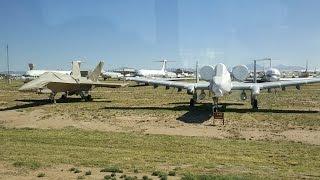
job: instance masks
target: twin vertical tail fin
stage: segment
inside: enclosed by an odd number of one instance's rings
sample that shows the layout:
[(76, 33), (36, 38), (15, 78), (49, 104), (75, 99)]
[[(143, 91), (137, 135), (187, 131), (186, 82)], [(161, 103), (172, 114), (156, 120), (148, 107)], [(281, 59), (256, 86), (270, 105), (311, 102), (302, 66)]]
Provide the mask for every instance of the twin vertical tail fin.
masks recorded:
[(72, 61), (72, 69), (71, 76), (75, 79), (79, 79), (81, 76), (80, 68), (81, 62), (82, 61)]
[(94, 70), (90, 73), (88, 78), (93, 81), (96, 82), (101, 74), (102, 72), (103, 67), (104, 63), (105, 62), (100, 61), (99, 63)]

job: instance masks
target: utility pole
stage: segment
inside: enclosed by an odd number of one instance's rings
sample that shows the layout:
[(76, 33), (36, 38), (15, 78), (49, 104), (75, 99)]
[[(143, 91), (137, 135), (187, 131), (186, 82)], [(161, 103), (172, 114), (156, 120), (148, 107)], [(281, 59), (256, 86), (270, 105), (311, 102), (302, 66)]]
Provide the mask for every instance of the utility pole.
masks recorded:
[(199, 77), (198, 66), (198, 59), (196, 62), (196, 83), (200, 82), (199, 81)]
[(11, 83), (10, 78), (10, 71), (9, 56), (8, 45), (8, 43), (6, 47), (6, 51), (7, 65), (7, 81), (9, 85)]
[(259, 59), (253, 60), (254, 62), (254, 83), (257, 83), (257, 73), (256, 75), (257, 71), (256, 66), (257, 65), (257, 61), (269, 61), (270, 69), (272, 67), (271, 64), (271, 58), (265, 58), (263, 59)]
[(257, 79), (256, 70), (256, 61), (258, 60), (254, 60), (254, 83), (257, 83)]

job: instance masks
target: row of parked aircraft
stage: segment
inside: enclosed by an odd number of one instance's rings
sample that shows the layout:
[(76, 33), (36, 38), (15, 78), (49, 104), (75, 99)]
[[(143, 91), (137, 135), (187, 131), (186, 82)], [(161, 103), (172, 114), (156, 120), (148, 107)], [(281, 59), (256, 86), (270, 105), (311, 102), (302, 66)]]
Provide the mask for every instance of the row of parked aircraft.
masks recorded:
[[(124, 75), (124, 73), (117, 72), (107, 71), (102, 70), (101, 76), (106, 80), (107, 78), (119, 79), (119, 80), (125, 77), (136, 76), (146, 77), (173, 78), (183, 78), (192, 76), (194, 74), (191, 74), (184, 72), (177, 74), (173, 72), (166, 71), (167, 63), (170, 61), (166, 60), (161, 60), (163, 61), (155, 61), (158, 62), (162, 62), (162, 68), (157, 70), (143, 69), (141, 69), (137, 71), (133, 74), (127, 73), (129, 74)], [(34, 79), (47, 72), (55, 72), (70, 75), (71, 71), (51, 70), (40, 70), (34, 69), (34, 65), (30, 63), (29, 66), (29, 70), (23, 75), (23, 79), (26, 83), (27, 82)]]
[[(196, 82), (193, 83), (189, 82), (173, 81), (167, 78), (151, 78), (145, 75), (148, 74), (154, 74), (159, 75), (164, 71), (166, 61), (165, 61), (163, 68), (159, 71), (149, 70), (142, 71), (146, 77), (137, 76), (135, 77), (126, 77), (126, 80), (134, 81), (138, 83), (144, 83), (155, 87), (164, 86), (168, 89), (173, 88), (177, 88), (180, 92), (183, 88), (192, 96), (190, 100), (190, 107), (193, 107), (196, 102), (203, 99), (206, 95), (206, 90), (213, 95), (213, 110), (214, 112), (221, 108), (218, 104), (219, 98), (230, 93), (232, 91), (241, 91), (240, 99), (244, 100), (248, 99), (247, 97), (246, 91), (250, 91), (251, 104), (253, 109), (258, 109), (258, 101), (257, 97), (263, 89), (269, 90), (277, 88), (281, 88), (283, 90), (290, 86), (295, 86), (299, 91), (302, 84), (320, 83), (320, 78), (303, 78), (281, 79), (279, 72), (275, 69), (271, 69), (266, 71), (265, 81), (259, 83), (247, 81), (247, 77), (249, 76), (249, 71), (247, 67), (243, 65), (235, 66), (230, 73), (224, 64), (220, 63), (215, 66), (208, 65), (201, 68), (199, 72), (196, 69)], [(72, 64), (72, 69), (71, 73), (59, 72), (54, 71), (46, 72), (35, 79), (23, 85), (19, 90), (22, 91), (33, 91), (39, 93), (50, 93), (50, 100), (55, 103), (55, 95), (60, 92), (63, 93), (62, 98), (67, 98), (67, 96), (75, 94), (88, 101), (92, 99), (90, 94), (90, 90), (95, 87), (101, 87), (118, 88), (128, 85), (121, 83), (105, 83), (98, 81), (98, 78), (101, 74), (103, 67), (103, 62), (99, 63), (96, 68), (85, 77), (82, 77), (80, 71), (80, 62), (75, 60)], [(200, 76), (202, 81), (199, 81)]]

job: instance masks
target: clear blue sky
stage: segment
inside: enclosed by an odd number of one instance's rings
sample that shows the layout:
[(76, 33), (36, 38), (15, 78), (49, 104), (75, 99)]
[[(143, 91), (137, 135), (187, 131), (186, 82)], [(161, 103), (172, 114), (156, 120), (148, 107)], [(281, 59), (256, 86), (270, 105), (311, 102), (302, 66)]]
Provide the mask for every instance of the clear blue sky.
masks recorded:
[(247, 64), (254, 58), (270, 57), (276, 59), (275, 63), (304, 66), (306, 58), (310, 65), (320, 67), (320, 0), (289, 0), (285, 1), (277, 0), (222, 0), (218, 1), (210, 0), (94, 0), (0, 0), (0, 71), (6, 70), (5, 57), (5, 45), (9, 44), (11, 67), (15, 70), (27, 70), (27, 62), (33, 62), (37, 68), (54, 69), (68, 69), (70, 61), (77, 58), (86, 58), (86, 67), (92, 67), (100, 59), (105, 61), (107, 69), (125, 66), (140, 68), (161, 68), (160, 64), (151, 61), (165, 59), (178, 61), (170, 64), (174, 67), (193, 67), (196, 59), (202, 64), (223, 62), (228, 65)]

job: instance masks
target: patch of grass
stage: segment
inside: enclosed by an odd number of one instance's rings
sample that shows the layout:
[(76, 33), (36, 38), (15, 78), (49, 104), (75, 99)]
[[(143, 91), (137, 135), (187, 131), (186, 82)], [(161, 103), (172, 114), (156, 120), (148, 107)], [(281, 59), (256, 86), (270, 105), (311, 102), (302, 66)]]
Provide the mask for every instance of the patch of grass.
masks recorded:
[(111, 175), (111, 177), (115, 177), (116, 175), (116, 173), (112, 172)]
[(29, 161), (17, 161), (13, 163), (13, 166), (17, 167), (21, 168), (19, 167), (24, 167), (29, 168), (33, 170), (37, 169), (41, 167), (41, 164), (38, 162), (31, 160)]
[(119, 167), (115, 166), (110, 166), (105, 168), (104, 168), (99, 171), (102, 172), (106, 172), (119, 173), (123, 173), (123, 169), (122, 171)]
[(82, 171), (78, 169), (76, 169), (75, 168), (74, 173), (81, 173)]
[(159, 177), (160, 179), (161, 180), (167, 180), (168, 179), (167, 175), (163, 175)]
[(39, 177), (45, 177), (45, 173), (42, 172), (38, 174), (37, 177), (41, 178)]
[(73, 167), (68, 170), (70, 171), (75, 171), (76, 169), (77, 168)]
[(85, 179), (85, 176), (78, 176), (77, 179)]
[(176, 176), (176, 172), (174, 171), (169, 171), (168, 175), (171, 176)]
[[(160, 167), (164, 164), (175, 166), (184, 167), (178, 169), (177, 173), (183, 173), (188, 172), (199, 173), (214, 172), (218, 168), (226, 175), (236, 172), (240, 176), (245, 176), (279, 178), (297, 178), (304, 174), (311, 176), (319, 176), (320, 158), (319, 152), (320, 146), (306, 144), (282, 141), (257, 141), (235, 140), (226, 139), (222, 140), (204, 137), (192, 137), (157, 135), (144, 135), (132, 133), (108, 133), (93, 131), (88, 131), (72, 129), (54, 130), (44, 130), (36, 129), (32, 130), (10, 129), (0, 130), (0, 142), (5, 142), (0, 144), (0, 161), (15, 162), (15, 167), (24, 166), (29, 166), (35, 162), (41, 161), (41, 165), (48, 166), (56, 164), (80, 164), (84, 166), (91, 166), (102, 167), (107, 163), (111, 162), (118, 165), (105, 168), (106, 172), (121, 172), (119, 167), (129, 169), (139, 164), (144, 164), (140, 168), (142, 172), (152, 171), (155, 167)], [(158, 176), (159, 172), (154, 175)]]
[(243, 180), (248, 178), (246, 178), (237, 176), (227, 175), (199, 175), (188, 173), (189, 174), (185, 174), (181, 179), (182, 180)]
[(160, 178), (168, 175), (167, 174), (167, 173), (160, 171), (154, 171), (152, 174), (152, 176), (158, 176)]
[(110, 180), (112, 177), (109, 175), (105, 175), (104, 178), (106, 180)]
[(127, 176), (123, 179), (128, 180), (137, 180), (138, 179), (137, 176)]
[(124, 175), (123, 173), (120, 177), (121, 179), (126, 177), (125, 173)]
[(149, 180), (149, 177), (145, 175), (141, 178), (144, 180)]
[(88, 171), (86, 171), (85, 174), (87, 176), (92, 174), (90, 170)]
[(139, 173), (139, 170), (135, 168), (134, 171), (134, 173)]

